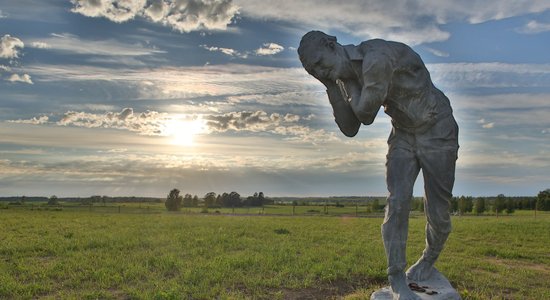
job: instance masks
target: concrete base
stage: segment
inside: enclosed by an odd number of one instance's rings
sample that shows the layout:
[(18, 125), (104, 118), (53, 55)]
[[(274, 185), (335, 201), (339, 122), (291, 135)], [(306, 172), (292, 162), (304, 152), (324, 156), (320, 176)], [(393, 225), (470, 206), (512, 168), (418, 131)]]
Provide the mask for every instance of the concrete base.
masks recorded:
[[(439, 271), (435, 270), (433, 275), (427, 280), (418, 282), (415, 282), (418, 286), (422, 287), (426, 286), (428, 288), (425, 288), (426, 292), (421, 292), (415, 291), (413, 292), (423, 300), (460, 300), (461, 298), (457, 291), (452, 287), (450, 283)], [(389, 286), (378, 290), (374, 292), (371, 296), (370, 300), (393, 300), (393, 294)], [(438, 292), (437, 294), (429, 295), (428, 293), (432, 291)], [(408, 283), (412, 283), (412, 281), (408, 280)]]

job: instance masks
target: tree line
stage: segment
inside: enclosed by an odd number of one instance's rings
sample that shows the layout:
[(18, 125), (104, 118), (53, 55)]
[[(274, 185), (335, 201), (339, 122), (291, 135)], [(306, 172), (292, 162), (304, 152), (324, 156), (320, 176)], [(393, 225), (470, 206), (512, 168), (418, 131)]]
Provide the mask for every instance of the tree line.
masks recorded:
[(174, 188), (169, 193), (165, 202), (165, 207), (170, 211), (177, 211), (184, 207), (202, 207), (205, 209), (211, 208), (232, 207), (257, 207), (274, 203), (272, 199), (266, 198), (263, 192), (257, 192), (252, 195), (245, 198), (242, 198), (240, 194), (234, 191), (229, 193), (225, 192), (221, 194), (217, 194), (214, 192), (207, 192), (201, 199), (197, 195), (185, 194), (184, 196), (180, 195), (180, 189)]
[[(545, 191), (540, 191), (536, 197), (510, 197), (500, 194), (495, 197), (477, 197), (467, 196), (453, 197), (450, 202), (449, 211), (454, 214), (468, 214), (473, 213), (479, 215), (488, 212), (499, 214), (504, 212), (508, 214), (514, 213), (515, 210), (529, 210), (550, 211), (550, 189), (546, 189)], [(424, 211), (424, 200), (421, 198), (413, 198), (411, 208), (411, 210)]]

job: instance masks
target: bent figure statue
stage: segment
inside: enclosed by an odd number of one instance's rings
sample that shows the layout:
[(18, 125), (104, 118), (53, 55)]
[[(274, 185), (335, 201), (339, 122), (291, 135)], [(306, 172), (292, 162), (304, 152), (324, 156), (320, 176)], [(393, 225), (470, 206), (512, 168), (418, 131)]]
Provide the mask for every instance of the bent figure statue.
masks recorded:
[[(311, 31), (303, 36), (298, 51), (301, 62), (306, 71), (326, 86), (329, 101), (333, 108), (335, 120), (344, 135), (354, 137), (362, 124), (367, 125), (372, 124), (381, 106), (392, 119), (392, 130), (388, 140), (388, 152), (386, 164), (386, 177), (389, 194), (385, 211), (385, 218), (381, 228), (388, 266), (388, 278), (395, 299), (420, 299), (407, 287), (407, 279), (418, 281), (429, 279), (434, 271), (434, 265), (451, 230), (449, 207), (453, 187), (458, 147), (458, 127), (453, 116), (449, 100), (432, 82), (429, 73), (419, 55), (408, 46), (402, 43), (377, 39), (365, 41), (357, 45), (340, 45), (335, 37), (319, 31)], [(406, 246), (410, 206), (414, 183), (422, 168), (425, 186), (426, 246), (419, 260), (406, 271)]]

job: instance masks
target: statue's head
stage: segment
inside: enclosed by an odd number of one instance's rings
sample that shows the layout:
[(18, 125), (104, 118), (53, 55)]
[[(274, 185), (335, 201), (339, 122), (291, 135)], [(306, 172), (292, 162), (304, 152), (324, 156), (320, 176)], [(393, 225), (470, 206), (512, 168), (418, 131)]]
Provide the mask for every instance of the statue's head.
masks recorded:
[(336, 37), (328, 35), (320, 31), (310, 31), (302, 37), (298, 50), (299, 57), (302, 64), (306, 71), (311, 75), (320, 80), (325, 79), (335, 80), (343, 64), (342, 59), (338, 50), (342, 47), (337, 42)]

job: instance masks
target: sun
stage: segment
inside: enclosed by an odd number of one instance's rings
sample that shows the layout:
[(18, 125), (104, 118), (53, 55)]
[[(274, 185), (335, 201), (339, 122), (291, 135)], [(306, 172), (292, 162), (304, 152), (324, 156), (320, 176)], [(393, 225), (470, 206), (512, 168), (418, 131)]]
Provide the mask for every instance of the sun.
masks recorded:
[(165, 122), (164, 135), (171, 137), (171, 143), (175, 145), (182, 146), (194, 146), (194, 137), (198, 134), (204, 132), (205, 122), (201, 119), (189, 120), (171, 119)]

